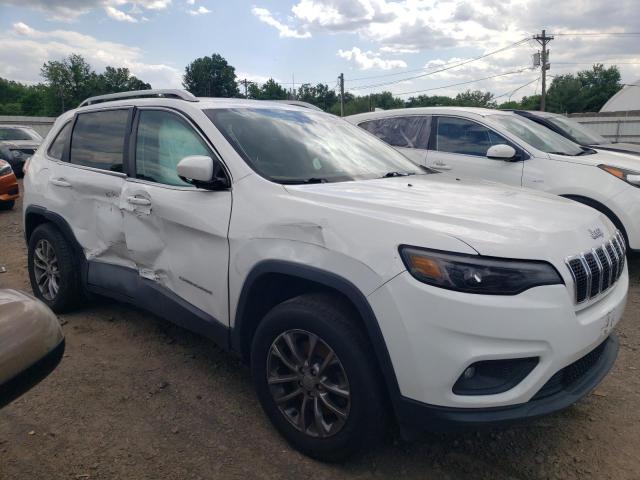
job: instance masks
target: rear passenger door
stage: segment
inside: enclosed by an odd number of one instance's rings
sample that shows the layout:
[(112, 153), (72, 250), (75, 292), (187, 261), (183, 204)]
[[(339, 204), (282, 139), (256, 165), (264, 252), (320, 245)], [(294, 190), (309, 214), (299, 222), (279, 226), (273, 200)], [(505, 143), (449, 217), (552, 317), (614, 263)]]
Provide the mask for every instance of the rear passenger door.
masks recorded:
[(52, 161), (47, 186), (48, 208), (61, 216), (67, 221), (89, 260), (120, 265), (126, 264), (126, 249), (120, 205), (120, 198), (125, 181), (126, 147), (131, 118), (131, 108), (117, 108), (78, 113), (72, 121), (62, 129), (46, 156)]
[[(429, 146), (427, 166), (440, 171), (452, 172), (457, 176), (489, 180), (516, 186), (521, 186), (522, 182), (524, 152), (517, 146), (489, 128), (473, 120), (459, 117), (437, 116), (434, 120)], [(520, 158), (515, 161), (510, 161), (491, 159), (486, 156), (488, 150), (492, 145), (506, 144), (515, 148), (520, 153)]]
[(395, 148), (416, 164), (424, 166), (426, 163), (427, 149), (429, 137), (431, 116), (408, 115), (402, 116), (391, 117), (368, 121), (359, 124), (360, 127), (368, 131)]
[(124, 187), (123, 200), (124, 225), (127, 251), (142, 281), (148, 280), (219, 321), (226, 326), (228, 322), (228, 231), (232, 200), (231, 191), (211, 191), (197, 188), (178, 178), (176, 165), (187, 155), (205, 155), (215, 159), (217, 155), (206, 139), (186, 116), (173, 110), (160, 108), (141, 108), (136, 110), (131, 142), (131, 174)]

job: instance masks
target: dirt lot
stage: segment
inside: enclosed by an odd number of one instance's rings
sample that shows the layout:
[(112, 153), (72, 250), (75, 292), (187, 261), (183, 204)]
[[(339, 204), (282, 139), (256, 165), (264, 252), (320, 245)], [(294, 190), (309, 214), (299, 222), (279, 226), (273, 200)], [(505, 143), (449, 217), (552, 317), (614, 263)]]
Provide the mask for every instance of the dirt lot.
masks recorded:
[[(622, 347), (614, 371), (592, 395), (568, 410), (525, 426), (495, 431), (473, 432), (462, 435), (429, 435), (409, 445), (390, 437), (378, 450), (342, 466), (326, 465), (311, 460), (290, 449), (269, 424), (252, 391), (248, 370), (235, 359), (202, 339), (140, 310), (105, 300), (73, 314), (61, 316), (67, 340), (67, 351), (60, 366), (50, 377), (20, 399), (0, 411), (0, 479), (169, 479), (252, 478), (400, 478), (454, 479), (467, 478), (506, 479), (623, 479), (640, 478), (640, 259), (634, 259), (631, 266), (632, 286), (624, 319), (618, 329)], [(0, 212), (0, 265), (5, 265), (8, 273), (0, 274), (0, 286), (29, 290), (20, 213), (20, 204), (11, 212)]]

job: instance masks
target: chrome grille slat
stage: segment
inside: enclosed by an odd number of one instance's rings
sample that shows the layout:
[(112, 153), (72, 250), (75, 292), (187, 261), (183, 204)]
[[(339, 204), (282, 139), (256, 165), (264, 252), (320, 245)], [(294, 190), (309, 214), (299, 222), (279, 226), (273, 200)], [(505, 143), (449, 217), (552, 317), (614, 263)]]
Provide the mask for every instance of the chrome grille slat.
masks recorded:
[(576, 303), (582, 303), (603, 293), (613, 286), (621, 276), (624, 270), (625, 264), (626, 245), (620, 231), (615, 236), (600, 246), (572, 257), (566, 258), (566, 264), (570, 271), (574, 282)]

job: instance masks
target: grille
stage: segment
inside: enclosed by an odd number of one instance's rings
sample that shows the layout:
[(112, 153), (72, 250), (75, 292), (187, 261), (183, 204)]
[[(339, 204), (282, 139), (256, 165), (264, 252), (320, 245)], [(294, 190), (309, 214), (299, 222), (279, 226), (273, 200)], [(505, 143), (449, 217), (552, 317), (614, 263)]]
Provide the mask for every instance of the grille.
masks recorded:
[(580, 380), (586, 374), (597, 364), (605, 349), (607, 341), (605, 341), (593, 350), (575, 362), (562, 369), (552, 376), (536, 395), (531, 399), (535, 400), (552, 395), (570, 387)]
[(566, 262), (574, 280), (575, 286), (575, 299), (578, 304), (598, 296), (610, 288), (620, 277), (624, 270), (626, 249), (625, 243), (622, 235), (619, 231), (610, 241), (590, 251), (568, 258)]

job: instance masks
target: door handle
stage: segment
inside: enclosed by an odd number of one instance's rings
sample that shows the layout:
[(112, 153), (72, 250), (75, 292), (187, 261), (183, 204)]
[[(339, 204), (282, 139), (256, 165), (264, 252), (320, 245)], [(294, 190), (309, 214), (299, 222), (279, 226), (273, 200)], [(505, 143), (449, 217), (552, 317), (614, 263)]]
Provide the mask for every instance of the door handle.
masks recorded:
[(127, 202), (134, 205), (145, 206), (150, 206), (152, 202), (148, 199), (140, 197), (133, 196), (129, 196), (128, 198), (127, 196)]
[(72, 187), (71, 183), (70, 183), (63, 178), (53, 178), (49, 180), (50, 184), (60, 187), (68, 188)]

